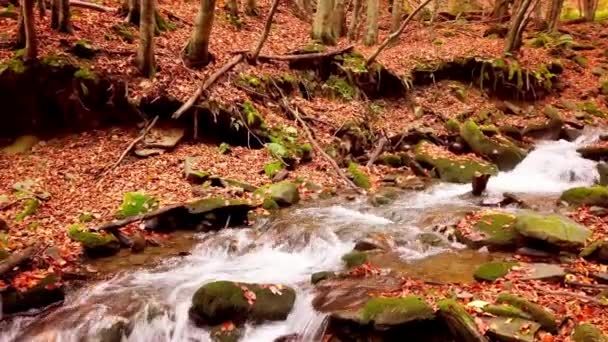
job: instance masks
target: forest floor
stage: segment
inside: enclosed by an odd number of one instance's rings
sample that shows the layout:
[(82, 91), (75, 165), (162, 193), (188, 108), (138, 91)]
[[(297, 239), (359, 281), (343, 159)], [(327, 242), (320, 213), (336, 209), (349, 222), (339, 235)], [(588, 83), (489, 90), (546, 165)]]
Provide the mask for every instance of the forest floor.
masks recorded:
[[(229, 154), (222, 154), (217, 145), (191, 141), (180, 143), (173, 151), (145, 159), (129, 156), (115, 169), (100, 179), (99, 172), (115, 162), (127, 145), (141, 133), (138, 127), (112, 127), (104, 129), (61, 136), (38, 143), (30, 153), (21, 155), (0, 155), (0, 197), (9, 202), (16, 198), (10, 191), (14, 183), (31, 179), (52, 196), (32, 214), (21, 221), (14, 220), (23, 208), (14, 205), (0, 212), (0, 217), (11, 227), (0, 242), (12, 252), (41, 241), (59, 249), (60, 258), (48, 258), (40, 254), (31, 269), (15, 273), (13, 279), (0, 280), (0, 286), (29, 287), (50, 272), (82, 272), (81, 245), (67, 238), (67, 227), (78, 222), (82, 214), (92, 214), (93, 220), (85, 224), (93, 228), (113, 218), (125, 191), (141, 191), (158, 198), (161, 206), (188, 201), (201, 196), (183, 177), (183, 162), (189, 156), (200, 156), (195, 166), (212, 174), (243, 181), (259, 187), (271, 181), (263, 172), (265, 164), (274, 160), (267, 150), (233, 145)], [(57, 54), (76, 59), (65, 50), (81, 39), (101, 50), (93, 59), (77, 61), (97, 73), (125, 79), (128, 83), (129, 95), (135, 99), (145, 96), (169, 95), (183, 102), (192, 95), (202, 81), (232, 57), (234, 52), (253, 47), (262, 29), (271, 2), (259, 0), (260, 17), (241, 16), (239, 28), (220, 9), (213, 28), (210, 47), (216, 61), (201, 70), (188, 69), (179, 57), (192, 31), (199, 2), (160, 0), (160, 12), (175, 28), (163, 32), (155, 39), (158, 70), (152, 81), (138, 77), (134, 62), (138, 41), (138, 29), (127, 25), (118, 11), (105, 13), (78, 8), (71, 10), (75, 34), (59, 34), (49, 29), (49, 15), (36, 21), (41, 56)], [(445, 122), (463, 113), (504, 109), (504, 102), (490, 97), (475, 84), (465, 84), (466, 99), (458, 98), (452, 81), (439, 81), (429, 85), (412, 89), (407, 98), (366, 100), (329, 97), (297, 98), (298, 103), (317, 119), (314, 128), (316, 138), (323, 146), (332, 143), (337, 130), (351, 120), (367, 121), (372, 131), (394, 136), (412, 128), (429, 127), (436, 135), (447, 134)], [(560, 58), (564, 71), (559, 77), (565, 88), (536, 101), (512, 101), (532, 114), (503, 116), (491, 123), (499, 126), (516, 124), (522, 126), (534, 121), (547, 105), (559, 106), (562, 119), (592, 127), (606, 127), (606, 117), (599, 115), (580, 115), (581, 104), (590, 102), (598, 112), (608, 113), (608, 102), (597, 90), (606, 76), (598, 71), (608, 64), (608, 23), (583, 23), (563, 26), (563, 31), (580, 44), (594, 47), (575, 52), (586, 59), (587, 63), (578, 63), (571, 59)], [(413, 22), (396, 43), (381, 54), (377, 61), (395, 74), (404, 75), (417, 66), (464, 57), (500, 58), (505, 39), (482, 36), (491, 23), (459, 20), (438, 22), (431, 26)], [(262, 54), (287, 54), (310, 45), (310, 23), (297, 19), (286, 6), (280, 6)], [(254, 66), (241, 63), (213, 86), (207, 97), (235, 103), (249, 100), (250, 94), (233, 86), (233, 81), (243, 73), (255, 75), (280, 75), (291, 72), (287, 63), (277, 62)], [(289, 173), (288, 179), (302, 179), (320, 186), (318, 190), (300, 189), (304, 198), (314, 198), (325, 192), (346, 187), (328, 162), (317, 155), (311, 162), (299, 166)], [(528, 44), (535, 36), (529, 35), (518, 59), (523, 68), (534, 69), (556, 59), (550, 46), (536, 48)], [(262, 105), (257, 108), (269, 127), (299, 127), (296, 122), (287, 118), (274, 105)], [(376, 164), (364, 170), (372, 179), (372, 191), (378, 187), (383, 177), (395, 169)], [(15, 34), (16, 20), (0, 18), (0, 41), (9, 41)], [(251, 198), (250, 193), (212, 187), (206, 189), (205, 196), (221, 195)], [(387, 36), (390, 12), (381, 11), (380, 40)], [(370, 55), (375, 48), (356, 43), (354, 50), (366, 56)], [(13, 57), (14, 51), (0, 48), (0, 63)], [(120, 7), (119, 1), (104, 1), (103, 5), (116, 9)], [(587, 317), (599, 314), (595, 308), (579, 314)], [(333, 49), (348, 46), (349, 42), (343, 37)], [(129, 35), (117, 34), (117, 26), (126, 29)], [(596, 223), (605, 229), (606, 221), (596, 217)], [(608, 328), (608, 319), (598, 323)], [(370, 115), (370, 107), (381, 108)], [(298, 140), (306, 141), (302, 133)]]

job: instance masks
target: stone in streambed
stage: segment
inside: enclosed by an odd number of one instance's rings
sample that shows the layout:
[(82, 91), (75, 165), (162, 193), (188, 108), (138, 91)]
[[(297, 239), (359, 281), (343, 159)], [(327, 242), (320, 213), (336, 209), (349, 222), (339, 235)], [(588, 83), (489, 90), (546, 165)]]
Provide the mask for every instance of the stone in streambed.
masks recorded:
[(121, 219), (141, 214), (148, 212), (157, 208), (159, 203), (157, 199), (149, 195), (142, 192), (128, 192), (123, 195), (123, 201), (116, 215), (117, 218)]
[(488, 325), (487, 335), (494, 340), (504, 342), (533, 342), (536, 334), (540, 327), (538, 323), (531, 321), (518, 318), (511, 318), (497, 317), (489, 320)]
[(497, 165), (500, 170), (511, 170), (526, 157), (526, 151), (520, 148), (506, 138), (499, 135), (491, 137), (486, 136), (477, 124), (473, 121), (469, 120), (460, 128), (460, 136), (464, 139), (474, 152), (489, 159)]
[(568, 218), (555, 214), (545, 215), (533, 213), (524, 213), (518, 215), (516, 220), (515, 227), (520, 234), (530, 239), (539, 240), (551, 246), (566, 250), (576, 250), (582, 248), (589, 237), (591, 233), (587, 228), (579, 224)]
[(311, 284), (315, 285), (316, 284), (324, 280), (325, 280), (337, 277), (335, 276), (337, 275), (333, 272), (326, 271), (322, 271), (320, 272), (316, 272), (311, 275)]
[(525, 266), (527, 270), (528, 275), (521, 279), (526, 280), (541, 280), (550, 282), (553, 281), (557, 282), (561, 281), (565, 278), (566, 274), (565, 269), (558, 265), (545, 263), (533, 263)]
[(394, 187), (384, 187), (380, 189), (370, 197), (369, 202), (374, 206), (379, 206), (386, 205), (391, 203), (397, 199), (399, 195), (398, 189)]
[(608, 342), (608, 337), (601, 332), (598, 328), (593, 325), (588, 323), (584, 323), (577, 326), (574, 330), (572, 337), (573, 342)]
[(487, 313), (497, 316), (510, 318), (520, 318), (529, 320), (533, 318), (528, 314), (522, 310), (511, 305), (507, 304), (487, 304), (480, 309)]
[(264, 186), (257, 189), (254, 193), (254, 195), (264, 198), (264, 208), (269, 209), (274, 209), (280, 207), (287, 207), (298, 203), (300, 199), (298, 187), (295, 183), (286, 180), (280, 182)]
[(521, 297), (507, 293), (502, 293), (497, 298), (497, 303), (503, 303), (511, 305), (529, 314), (533, 320), (537, 322), (547, 331), (553, 333), (557, 333), (558, 327), (556, 316), (539, 305), (531, 302)]
[(109, 256), (117, 253), (120, 249), (120, 243), (113, 234), (102, 234), (85, 231), (83, 226), (79, 224), (76, 224), (69, 227), (68, 232), (68, 236), (73, 240), (81, 243), (87, 255), (94, 257)]
[(390, 326), (399, 325), (414, 321), (433, 319), (435, 317), (433, 309), (421, 298), (416, 296), (409, 296), (402, 298), (373, 298), (368, 300), (361, 310), (359, 314), (360, 323), (367, 324), (372, 322), (376, 326)]
[(507, 275), (511, 268), (518, 264), (511, 262), (505, 262), (499, 261), (497, 262), (491, 262), (485, 263), (481, 265), (475, 270), (474, 274), (474, 278), (479, 281), (485, 281), (492, 282)]
[(608, 187), (600, 185), (594, 185), (596, 186), (584, 187), (577, 187), (569, 189), (563, 192), (559, 199), (569, 204), (577, 206), (584, 205), (595, 206), (608, 207)]
[(348, 268), (355, 267), (359, 266), (363, 264), (368, 260), (368, 256), (366, 253), (359, 251), (353, 251), (349, 253), (348, 253), (343, 256), (342, 255), (342, 260)]
[(458, 341), (469, 342), (481, 342), (488, 341), (487, 338), (480, 333), (473, 318), (462, 305), (452, 299), (445, 299), (437, 302), (439, 316), (445, 321), (453, 335), (458, 337)]
[(64, 299), (64, 294), (63, 287), (60, 286), (60, 278), (52, 273), (43, 279), (35, 286), (23, 292), (15, 290), (11, 290), (1, 293), (0, 296), (1, 312), (4, 314), (12, 314), (36, 308), (41, 308), (62, 300)]
[(472, 248), (479, 248), (486, 246), (495, 249), (511, 249), (517, 246), (522, 237), (515, 228), (516, 216), (508, 212), (494, 211), (488, 211), (481, 216), (478, 220), (471, 228), (472, 232), (468, 233), (458, 230), (457, 237), (461, 242)]
[(259, 323), (267, 321), (285, 320), (293, 308), (296, 296), (295, 291), (290, 287), (274, 285), (270, 286), (265, 286), (258, 284), (239, 283), (228, 281), (216, 281), (204, 285), (197, 290), (192, 298), (192, 305), (189, 312), (191, 317), (197, 324), (208, 325), (216, 325), (228, 321), (238, 324), (248, 321)]

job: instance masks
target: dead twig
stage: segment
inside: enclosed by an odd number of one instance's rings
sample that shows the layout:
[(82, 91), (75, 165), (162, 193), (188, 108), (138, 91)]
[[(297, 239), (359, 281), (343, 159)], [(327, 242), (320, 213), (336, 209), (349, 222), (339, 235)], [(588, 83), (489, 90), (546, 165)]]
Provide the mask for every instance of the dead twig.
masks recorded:
[(370, 157), (366, 165), (366, 167), (370, 168), (382, 152), (384, 148), (385, 145), (388, 141), (383, 135), (379, 140), (377, 145)]
[(269, 11), (268, 17), (265, 23), (264, 30), (261, 35), (255, 47), (252, 51), (247, 57), (247, 58), (250, 63), (255, 65), (260, 52), (264, 44), (268, 37), (272, 24), (273, 17), (278, 7), (279, 0), (273, 0), (271, 7)]
[(608, 289), (608, 285), (600, 284), (590, 284), (572, 281), (566, 281), (565, 284), (570, 286), (577, 287), (588, 288), (604, 290), (604, 289)]

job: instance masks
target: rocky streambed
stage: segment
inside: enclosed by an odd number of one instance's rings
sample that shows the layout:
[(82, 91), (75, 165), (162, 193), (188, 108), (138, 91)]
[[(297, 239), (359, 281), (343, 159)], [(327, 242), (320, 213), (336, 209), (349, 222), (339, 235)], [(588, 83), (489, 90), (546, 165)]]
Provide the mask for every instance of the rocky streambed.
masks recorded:
[[(606, 246), (595, 230), (565, 217), (573, 209), (558, 204), (561, 195), (563, 201), (580, 203), (580, 198), (597, 198), (591, 205), (602, 205), (604, 187), (572, 189), (585, 195), (561, 194), (571, 188), (591, 186), (600, 180), (596, 162), (582, 157), (575, 150), (597, 138), (591, 134), (573, 142), (557, 141), (540, 143), (510, 171), (494, 171), (483, 197), (472, 197), (470, 184), (435, 183), (422, 190), (393, 189), (370, 197), (338, 197), (282, 210), (252, 226), (228, 227), (196, 234), (197, 243), (188, 255), (171, 257), (151, 268), (130, 269), (66, 295), (63, 306), (35, 316), (13, 318), (2, 323), (0, 341), (319, 341), (397, 340), (405, 336), (424, 341), (535, 341), (549, 333), (558, 335), (565, 329), (579, 341), (601, 341), (601, 334), (593, 327), (606, 318), (605, 298), (575, 291), (560, 295), (560, 286), (581, 282), (577, 271), (585, 259), (577, 257), (582, 250), (599, 277)], [(207, 207), (188, 206), (173, 210), (188, 212), (188, 224), (193, 215), (208, 215)], [(571, 323), (575, 303), (585, 310), (585, 319)]]

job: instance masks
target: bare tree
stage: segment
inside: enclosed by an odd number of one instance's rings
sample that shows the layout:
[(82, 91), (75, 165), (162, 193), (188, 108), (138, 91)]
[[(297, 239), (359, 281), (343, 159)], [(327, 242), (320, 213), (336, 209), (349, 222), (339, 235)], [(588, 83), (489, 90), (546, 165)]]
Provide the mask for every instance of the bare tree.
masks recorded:
[(25, 50), (24, 59), (25, 61), (34, 60), (37, 58), (37, 45), (35, 28), (34, 7), (34, 0), (21, 0), (21, 13), (25, 34)]
[(154, 42), (155, 20), (155, 0), (140, 0), (141, 7), (140, 10), (140, 44), (137, 59), (138, 68), (142, 75), (148, 78), (152, 78), (155, 73)]
[(71, 24), (69, 0), (59, 0), (58, 24), (57, 28), (59, 32), (72, 33), (73, 29)]
[(532, 13), (534, 11), (534, 7), (538, 5), (538, 0), (523, 0), (520, 5), (518, 11), (512, 21), (511, 26), (507, 35), (505, 48), (504, 53), (509, 55), (513, 54), (517, 52), (521, 46), (522, 40), (522, 36), (529, 21)]
[(313, 19), (312, 38), (318, 40), (324, 44), (333, 45), (336, 43), (336, 39), (332, 25), (332, 12), (335, 4), (334, 0), (318, 0), (317, 5), (317, 10)]
[(59, 18), (60, 4), (60, 0), (51, 0), (51, 28), (53, 29), (57, 29), (59, 25)]
[(348, 30), (348, 36), (351, 41), (353, 41), (357, 39), (357, 29), (359, 21), (361, 10), (362, 4), (362, 0), (354, 0), (352, 15), (350, 23)]
[(378, 24), (379, 8), (379, 0), (367, 0), (367, 9), (366, 26), (366, 30), (364, 40), (364, 45), (370, 46), (376, 44), (378, 37), (378, 30), (379, 22)]
[(400, 25), (403, 12), (403, 0), (393, 0), (391, 18), (391, 32), (393, 32), (397, 31)]
[(585, 20), (586, 21), (593, 21), (595, 18), (595, 13), (597, 9), (599, 0), (582, 0), (583, 9), (582, 13)]
[(556, 30), (560, 15), (563, 6), (564, 0), (551, 0), (545, 19), (547, 23), (547, 29), (551, 32)]
[(207, 65), (211, 60), (211, 56), (208, 50), (209, 42), (213, 24), (215, 7), (215, 0), (200, 0), (200, 7), (195, 22), (195, 27), (190, 40), (186, 48), (184, 59), (189, 66), (197, 68)]
[(346, 33), (346, 21), (345, 4), (345, 0), (335, 0), (335, 7), (333, 11), (332, 18), (332, 22), (334, 34), (335, 37), (343, 37)]

